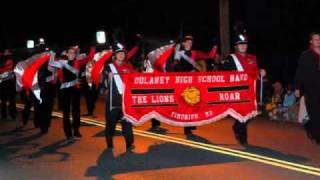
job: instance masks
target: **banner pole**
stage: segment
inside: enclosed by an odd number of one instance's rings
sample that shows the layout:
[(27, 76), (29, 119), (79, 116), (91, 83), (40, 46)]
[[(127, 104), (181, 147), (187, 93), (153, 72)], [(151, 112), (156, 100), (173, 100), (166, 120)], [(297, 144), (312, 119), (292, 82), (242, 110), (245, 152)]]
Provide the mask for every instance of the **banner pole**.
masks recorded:
[(110, 94), (109, 92), (110, 100), (109, 104), (110, 106), (110, 111), (112, 111), (113, 107), (111, 106), (113, 106), (112, 102), (113, 90), (113, 73), (110, 78), (110, 84), (111, 82), (110, 87)]
[(260, 76), (260, 103), (261, 107), (263, 104), (263, 78), (261, 74)]

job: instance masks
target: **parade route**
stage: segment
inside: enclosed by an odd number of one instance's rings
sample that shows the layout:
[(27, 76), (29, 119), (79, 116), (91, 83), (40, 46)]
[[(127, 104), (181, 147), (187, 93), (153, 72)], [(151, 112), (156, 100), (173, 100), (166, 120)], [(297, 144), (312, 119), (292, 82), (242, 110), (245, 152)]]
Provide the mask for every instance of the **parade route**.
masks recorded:
[(320, 180), (320, 31), (319, 12), (320, 0), (301, 1), (289, 1), (247, 0), (243, 1), (217, 0), (191, 2), (120, 0), (101, 3), (93, 2), (61, 3), (50, 0), (48, 4), (28, 1), (21, 8), (11, 7), (3, 0), (4, 14), (0, 27), (0, 180)]
[[(37, 130), (33, 129), (30, 121), (28, 128), (19, 128), (17, 121), (4, 121), (0, 133), (1, 153), (0, 176), (9, 179), (19, 179), (24, 176), (28, 179), (42, 179), (53, 173), (52, 179), (178, 179), (186, 178), (197, 179), (290, 179), (318, 179), (320, 175), (319, 164), (320, 164), (319, 147), (313, 144), (305, 136), (302, 128), (296, 124), (269, 121), (257, 118), (251, 123), (249, 131), (251, 135), (249, 141), (251, 145), (247, 147), (238, 146), (230, 128), (233, 120), (229, 119), (198, 128), (193, 136), (185, 137), (181, 128), (173, 127), (163, 124), (158, 131), (151, 131), (149, 122), (133, 130), (136, 138), (135, 149), (131, 152), (125, 152), (124, 141), (120, 133), (115, 138), (115, 147), (113, 151), (107, 150), (105, 147), (103, 114), (99, 111), (103, 108), (100, 100), (97, 107), (97, 118), (81, 117), (83, 139), (68, 142), (64, 141), (60, 112), (54, 112), (54, 118), (49, 134), (45, 136), (38, 136)], [(270, 134), (270, 128), (274, 134)], [(117, 127), (118, 132), (122, 129)], [(277, 138), (279, 134), (283, 135)], [(43, 170), (38, 172), (39, 168)]]

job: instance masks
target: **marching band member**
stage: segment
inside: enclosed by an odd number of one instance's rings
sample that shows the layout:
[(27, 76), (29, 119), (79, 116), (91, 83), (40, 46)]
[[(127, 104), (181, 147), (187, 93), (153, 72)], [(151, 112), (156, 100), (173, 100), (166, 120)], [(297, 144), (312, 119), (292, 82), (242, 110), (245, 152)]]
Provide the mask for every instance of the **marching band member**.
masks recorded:
[(0, 57), (0, 86), (1, 106), (1, 110), (2, 116), (0, 117), (4, 119), (7, 118), (7, 102), (9, 102), (9, 109), (10, 117), (13, 119), (17, 118), (16, 117), (16, 113), (15, 92), (15, 82), (13, 70), (14, 63), (13, 62), (10, 51), (9, 49), (6, 49)]
[(130, 63), (126, 61), (126, 51), (122, 45), (118, 43), (114, 51), (113, 61), (106, 65), (103, 73), (104, 79), (104, 85), (109, 89), (106, 99), (106, 139), (107, 147), (113, 149), (113, 138), (117, 122), (120, 120), (122, 125), (122, 131), (125, 138), (127, 152), (134, 148), (133, 144), (134, 140), (132, 126), (132, 124), (124, 119), (123, 118), (122, 105), (123, 83), (121, 78), (121, 74), (131, 73), (134, 71), (133, 67)]
[[(90, 116), (94, 117), (94, 111), (96, 102), (98, 99), (100, 91), (101, 86), (100, 88), (99, 82), (102, 78), (101, 72), (103, 71), (104, 64), (110, 60), (112, 55), (112, 50), (111, 49), (107, 50), (103, 50), (102, 52), (97, 53), (94, 57), (93, 61), (87, 64), (85, 71), (85, 74), (86, 78), (84, 78), (85, 84), (83, 82), (83, 87), (87, 106), (88, 114), (85, 114), (85, 116)], [(138, 43), (127, 53), (125, 61), (131, 61), (135, 55), (136, 55), (140, 48), (140, 41), (141, 37), (136, 36), (140, 39), (138, 39)]]
[[(51, 117), (51, 111), (47, 112), (53, 104), (54, 94), (45, 94), (49, 91), (46, 84), (47, 77), (52, 75), (50, 71), (48, 71), (48, 62), (53, 53), (44, 51), (44, 52), (38, 53), (25, 60), (20, 62), (15, 66), (14, 71), (16, 77), (17, 87), (16, 85), (18, 91), (23, 90), (22, 93), (24, 100), (25, 105), (22, 116), (23, 124), (26, 127), (30, 113), (31, 107), (34, 106), (34, 126), (41, 129), (41, 134), (47, 134), (50, 123)], [(48, 103), (51, 99), (52, 105)]]
[[(192, 50), (194, 40), (192, 36), (185, 36), (180, 47), (180, 44), (176, 45), (176, 49), (174, 55), (174, 60), (173, 71), (176, 72), (193, 72), (200, 71), (200, 69), (196, 63), (196, 60), (202, 60), (206, 59), (215, 58), (216, 54), (216, 46), (213, 47), (210, 53), (203, 52), (199, 51), (196, 51)], [(196, 130), (196, 127), (192, 126), (190, 127), (185, 127), (184, 130), (184, 135), (188, 135), (192, 134), (192, 130)]]
[[(247, 37), (243, 34), (240, 34), (236, 36), (234, 44), (235, 49), (235, 53), (229, 55), (226, 60), (222, 63), (221, 70), (235, 71), (246, 72), (250, 75), (257, 79), (260, 73), (262, 77), (266, 75), (266, 71), (263, 69), (259, 70), (256, 57), (255, 55), (247, 53), (248, 47), (248, 41)], [(235, 135), (235, 137), (239, 143), (243, 145), (247, 145), (248, 144), (247, 137), (247, 128), (248, 122), (243, 123), (237, 120), (236, 120), (233, 126), (233, 130)]]
[[(40, 96), (41, 96), (42, 101), (39, 105), (39, 118), (41, 118), (41, 120), (39, 120), (39, 127), (42, 135), (43, 134), (47, 134), (50, 126), (51, 125), (52, 113), (54, 104), (54, 100), (56, 96), (56, 81), (57, 83), (56, 74), (56, 70), (55, 68), (50, 66), (48, 60), (46, 63), (41, 66), (38, 72), (38, 83), (41, 90)], [(51, 51), (51, 54), (50, 58), (55, 58), (54, 54)]]
[[(77, 57), (77, 51), (79, 51), (78, 47), (69, 47), (66, 51), (66, 60), (60, 60), (56, 61), (50, 58), (50, 66), (61, 69), (62, 71), (62, 83), (60, 88), (61, 90), (63, 103), (63, 122), (64, 132), (67, 139), (71, 139), (73, 136), (77, 138), (81, 138), (82, 136), (80, 132), (80, 103), (79, 76), (79, 71), (82, 66), (86, 65), (86, 63), (92, 59), (95, 52), (95, 48), (91, 48), (88, 57)], [(70, 115), (70, 111), (72, 108), (72, 118), (73, 120), (71, 124)]]

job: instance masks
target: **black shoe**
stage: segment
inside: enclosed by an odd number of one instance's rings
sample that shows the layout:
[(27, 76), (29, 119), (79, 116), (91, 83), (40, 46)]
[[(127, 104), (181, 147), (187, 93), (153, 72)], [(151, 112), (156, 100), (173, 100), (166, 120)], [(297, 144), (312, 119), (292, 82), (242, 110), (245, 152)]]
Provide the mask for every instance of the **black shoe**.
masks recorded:
[(313, 134), (311, 132), (307, 131), (306, 133), (308, 138), (311, 140), (314, 140), (315, 138)]
[(98, 117), (92, 114), (91, 117), (92, 118), (96, 118)]
[(152, 125), (151, 129), (149, 130), (154, 131), (155, 131), (159, 129), (161, 127), (157, 125)]
[(73, 140), (73, 136), (69, 135), (71, 136), (67, 135), (69, 136), (66, 136), (66, 141), (70, 141)]
[(109, 149), (113, 149), (113, 147), (114, 147), (112, 142), (107, 142), (107, 148)]
[(74, 137), (79, 138), (83, 137), (82, 136), (80, 132), (79, 131), (75, 131), (74, 133)]
[(240, 137), (242, 136), (238, 133), (234, 132), (235, 138), (237, 140), (238, 144), (245, 146), (249, 144), (248, 143), (247, 138), (243, 137)]
[(128, 152), (132, 151), (135, 147), (133, 144), (127, 144), (126, 147), (126, 151)]
[(236, 141), (237, 139), (238, 144), (243, 145), (243, 146), (248, 145), (248, 142), (246, 137), (238, 132), (236, 131), (238, 130), (234, 130), (234, 134)]
[(244, 143), (243, 139), (242, 141), (238, 134), (235, 134), (235, 138), (238, 144), (242, 145)]
[(246, 130), (242, 132), (241, 143), (241, 145), (245, 145), (244, 146), (248, 145), (247, 131)]
[(246, 131), (244, 131), (243, 129), (238, 132), (239, 133), (238, 136), (238, 142), (239, 144), (244, 146), (248, 145), (247, 136)]
[(88, 114), (84, 114), (81, 116), (93, 116), (93, 113), (86, 113)]
[(238, 142), (239, 142), (240, 145), (247, 146), (248, 144), (248, 142), (246, 138), (240, 138)]

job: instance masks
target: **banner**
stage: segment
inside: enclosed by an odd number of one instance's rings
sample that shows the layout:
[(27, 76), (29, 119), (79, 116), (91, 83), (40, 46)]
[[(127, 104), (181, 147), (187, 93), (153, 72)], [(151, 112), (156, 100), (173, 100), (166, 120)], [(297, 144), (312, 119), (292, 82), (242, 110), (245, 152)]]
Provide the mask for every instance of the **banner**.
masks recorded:
[(91, 88), (94, 83), (96, 87), (98, 87), (100, 82), (102, 72), (106, 61), (107, 61), (112, 57), (113, 51), (111, 50), (107, 50), (98, 53), (97, 52), (93, 59), (93, 60), (88, 62), (86, 66), (85, 75), (86, 73), (86, 79), (89, 86), (90, 86)]
[(229, 115), (242, 122), (246, 122), (249, 119), (257, 115), (256, 92), (255, 83), (256, 79), (246, 73), (240, 72), (206, 72), (202, 73), (156, 73), (150, 74), (146, 73), (126, 74), (122, 75), (123, 80), (125, 85), (123, 99), (123, 107), (124, 117), (135, 125), (140, 125), (152, 118), (156, 119), (174, 126), (198, 126), (207, 124), (221, 119)]
[(38, 54), (34, 55), (26, 60), (20, 62), (15, 66), (14, 71), (16, 79), (16, 87), (17, 91), (21, 91), (22, 89), (27, 90), (31, 90), (35, 96), (39, 101), (41, 104), (42, 100), (40, 94), (40, 88), (38, 82), (38, 71), (40, 67), (44, 64), (52, 57), (54, 57), (51, 52), (45, 52)]

